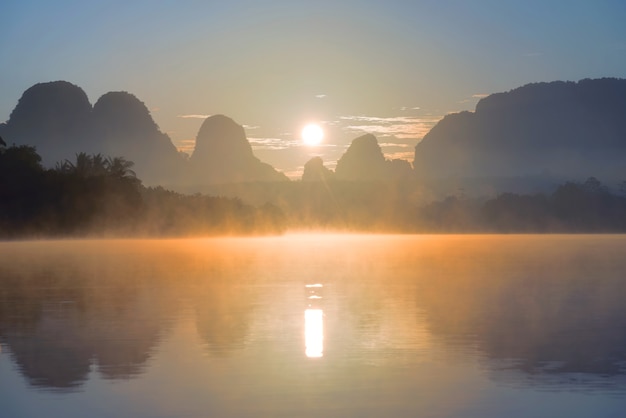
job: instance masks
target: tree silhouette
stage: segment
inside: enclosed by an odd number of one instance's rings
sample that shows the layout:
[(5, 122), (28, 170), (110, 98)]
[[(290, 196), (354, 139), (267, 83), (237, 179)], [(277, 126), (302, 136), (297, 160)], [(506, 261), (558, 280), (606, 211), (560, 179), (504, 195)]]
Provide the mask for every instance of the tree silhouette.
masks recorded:
[(90, 155), (84, 152), (76, 153), (76, 158), (74, 163), (67, 159), (62, 163), (57, 163), (56, 168), (59, 171), (75, 174), (81, 177), (88, 177), (101, 176), (106, 174), (108, 170), (107, 164), (107, 159), (100, 154)]
[(105, 160), (105, 165), (107, 173), (111, 176), (118, 179), (129, 180), (137, 180), (136, 173), (132, 169), (134, 162), (127, 160), (123, 157), (110, 157)]

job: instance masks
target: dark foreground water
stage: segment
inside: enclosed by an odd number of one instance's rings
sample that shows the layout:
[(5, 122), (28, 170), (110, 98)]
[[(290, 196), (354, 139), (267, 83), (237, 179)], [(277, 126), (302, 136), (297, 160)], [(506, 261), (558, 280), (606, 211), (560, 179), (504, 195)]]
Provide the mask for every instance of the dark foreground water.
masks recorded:
[(626, 236), (412, 236), (290, 235), (278, 238), (183, 240), (58, 241), (0, 244), (0, 417), (575, 417), (623, 417), (626, 412)]

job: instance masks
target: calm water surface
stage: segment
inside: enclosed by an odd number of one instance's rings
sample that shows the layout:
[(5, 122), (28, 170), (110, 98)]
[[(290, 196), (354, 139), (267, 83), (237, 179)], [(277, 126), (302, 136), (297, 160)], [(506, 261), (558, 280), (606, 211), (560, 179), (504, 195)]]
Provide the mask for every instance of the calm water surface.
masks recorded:
[(593, 417), (623, 417), (626, 410), (626, 236), (488, 236), (474, 235), (450, 236), (289, 235), (277, 238), (240, 238), (185, 240), (50, 241), (0, 243), (0, 417)]

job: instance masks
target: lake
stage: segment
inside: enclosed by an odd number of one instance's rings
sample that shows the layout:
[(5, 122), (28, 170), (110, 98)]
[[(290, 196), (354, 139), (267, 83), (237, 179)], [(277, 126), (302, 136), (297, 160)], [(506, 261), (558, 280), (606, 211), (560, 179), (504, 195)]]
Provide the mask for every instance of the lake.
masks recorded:
[(626, 408), (626, 235), (368, 235), (294, 234), (280, 237), (159, 240), (80, 240), (0, 243), (0, 416), (10, 418), (33, 417), (473, 417), (622, 417)]

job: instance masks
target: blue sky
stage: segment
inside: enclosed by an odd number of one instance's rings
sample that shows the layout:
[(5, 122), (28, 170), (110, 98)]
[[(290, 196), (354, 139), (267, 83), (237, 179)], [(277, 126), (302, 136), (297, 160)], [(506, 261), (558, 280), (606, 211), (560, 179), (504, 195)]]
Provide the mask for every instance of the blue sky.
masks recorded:
[[(471, 110), (482, 95), (511, 89), (530, 82), (626, 76), (626, 2), (622, 1), (383, 1), (362, 0), (272, 1), (57, 1), (5, 0), (0, 17), (0, 121), (7, 120), (23, 91), (39, 81), (66, 80), (83, 87), (93, 104), (106, 91), (128, 90), (145, 102), (159, 126), (180, 148), (191, 147), (203, 116), (222, 112), (244, 125), (258, 157), (289, 173), (296, 173), (312, 155), (320, 155), (331, 166), (353, 138), (366, 131), (376, 134), (387, 156), (411, 159), (414, 145), (439, 118), (452, 111)], [(300, 127), (311, 121), (322, 123), (326, 131), (325, 144), (317, 148), (302, 147), (299, 140)]]

